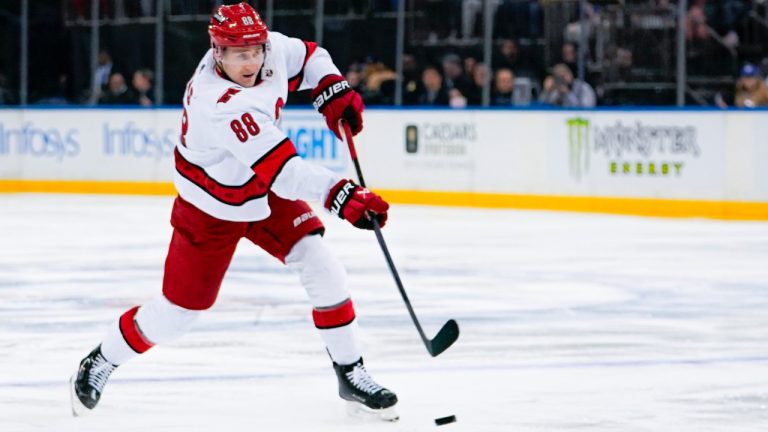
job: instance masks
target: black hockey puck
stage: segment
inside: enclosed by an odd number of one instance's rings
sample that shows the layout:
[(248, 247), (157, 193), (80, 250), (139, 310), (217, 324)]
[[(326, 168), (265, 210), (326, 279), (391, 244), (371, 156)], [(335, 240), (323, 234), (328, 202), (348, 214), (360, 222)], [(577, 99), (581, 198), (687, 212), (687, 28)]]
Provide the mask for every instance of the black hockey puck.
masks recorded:
[(456, 422), (457, 420), (455, 415), (451, 415), (445, 417), (437, 418), (434, 420), (436, 425), (438, 425), (438, 426)]

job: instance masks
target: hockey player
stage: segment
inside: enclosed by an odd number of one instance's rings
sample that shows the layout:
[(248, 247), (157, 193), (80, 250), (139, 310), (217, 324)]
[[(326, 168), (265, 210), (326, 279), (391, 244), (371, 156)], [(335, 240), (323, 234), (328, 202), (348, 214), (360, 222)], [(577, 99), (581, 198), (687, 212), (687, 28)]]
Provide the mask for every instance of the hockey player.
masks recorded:
[(98, 346), (83, 359), (71, 382), (72, 409), (76, 416), (96, 407), (109, 377), (118, 366), (158, 344), (167, 343), (184, 334), (200, 313), (213, 305), (238, 242), (243, 236), (298, 272), (313, 307), (312, 316), (332, 360), (342, 398), (385, 419), (395, 420), (396, 394), (376, 383), (365, 369), (358, 340), (355, 313), (346, 284), (346, 271), (322, 242), (323, 224), (303, 200), (318, 200), (325, 208), (359, 228), (372, 229), (372, 217), (384, 226), (389, 205), (376, 194), (298, 157), (292, 141), (278, 128), (288, 92), (311, 88), (315, 107), (324, 115), (329, 127), (340, 137), (338, 122), (344, 119), (356, 135), (362, 128), (363, 101), (341, 76), (326, 50), (312, 43), (269, 31), (257, 12), (246, 3), (219, 7), (209, 24), (211, 47), (197, 67), (184, 92), (181, 132), (175, 151), (175, 185), (179, 195), (173, 205), (171, 222), (174, 229), (165, 265), (162, 295), (121, 315)]

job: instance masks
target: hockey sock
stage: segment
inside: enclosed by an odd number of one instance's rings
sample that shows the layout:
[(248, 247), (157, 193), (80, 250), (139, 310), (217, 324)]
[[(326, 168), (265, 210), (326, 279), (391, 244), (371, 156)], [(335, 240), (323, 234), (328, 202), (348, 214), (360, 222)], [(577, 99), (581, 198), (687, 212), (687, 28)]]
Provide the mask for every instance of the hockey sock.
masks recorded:
[(351, 364), (359, 360), (361, 356), (361, 350), (359, 342), (358, 327), (352, 302), (349, 298), (340, 304), (326, 308), (314, 308), (312, 313), (315, 325), (324, 341), (332, 360), (338, 364), (345, 365)]
[(188, 310), (173, 304), (164, 297), (161, 296), (140, 307), (135, 307), (127, 311), (114, 323), (109, 328), (107, 334), (102, 343), (102, 353), (107, 360), (113, 364), (119, 365), (146, 351), (156, 344), (170, 342), (186, 333), (199, 315), (201, 311)]
[(313, 306), (313, 320), (332, 358), (336, 363), (345, 365), (356, 362), (361, 356), (357, 322), (355, 318), (355, 313), (346, 284), (346, 272), (343, 266), (323, 242), (320, 236), (311, 235), (303, 238), (295, 244), (285, 261), (288, 266), (297, 272)]
[(123, 313), (118, 320), (109, 327), (107, 334), (102, 343), (102, 355), (112, 364), (119, 365), (141, 353), (145, 352), (154, 345), (143, 334), (136, 323), (135, 316), (139, 308), (137, 306)]

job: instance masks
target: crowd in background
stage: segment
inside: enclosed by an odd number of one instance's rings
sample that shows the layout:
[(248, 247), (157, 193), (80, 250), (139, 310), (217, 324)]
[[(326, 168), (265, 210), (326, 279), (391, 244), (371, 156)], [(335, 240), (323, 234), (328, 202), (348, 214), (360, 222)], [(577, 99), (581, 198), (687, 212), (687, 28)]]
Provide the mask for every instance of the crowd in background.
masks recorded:
[[(404, 55), (402, 101), (404, 105), (444, 106), (458, 108), (483, 105), (483, 86), (486, 79), (491, 79), (491, 89), (489, 101), (491, 106), (526, 106), (536, 104), (556, 105), (567, 107), (591, 107), (596, 105), (595, 91), (587, 82), (577, 79), (573, 68), (566, 63), (555, 64), (541, 84), (534, 82), (531, 76), (516, 77), (514, 63), (497, 64), (492, 69), (472, 56), (462, 58), (453, 52), (445, 55), (438, 64), (420, 67), (412, 53)], [(370, 105), (389, 105), (394, 103), (396, 79), (396, 73), (379, 61), (370, 60), (365, 62), (353, 63), (346, 72), (346, 78), (355, 89), (362, 94), (365, 102)]]
[[(768, 80), (763, 78), (764, 75), (757, 66), (747, 63), (743, 67), (737, 80), (733, 104), (738, 107), (745, 108), (749, 108), (764, 107), (768, 106)], [(716, 101), (718, 106), (725, 108), (729, 105), (721, 98)]]
[[(659, 11), (660, 18), (675, 8), (671, 0), (592, 0), (584, 11), (574, 10), (570, 20), (555, 37), (558, 44), (545, 61), (540, 43), (552, 43), (550, 34), (545, 41), (542, 6), (545, 0), (494, 0), (494, 25), (492, 62), (485, 64), (478, 44), (467, 43), (482, 37), (482, 0), (422, 0), (426, 17), (410, 36), (420, 39), (422, 45), (410, 47), (403, 58), (402, 104), (460, 108), (484, 105), (483, 85), (488, 79), (491, 84), (489, 103), (493, 106), (532, 106), (590, 107), (603, 104), (642, 104), (641, 100), (609, 98), (610, 89), (642, 79), (637, 66), (648, 58), (661, 55), (643, 49), (642, 40), (652, 36), (640, 33), (625, 37), (626, 41), (601, 46), (598, 34), (607, 3), (642, 3)], [(690, 0), (686, 18), (686, 36), (689, 49), (689, 75), (713, 69), (713, 64), (719, 65), (736, 83), (732, 88), (717, 92), (704, 102), (708, 105), (750, 107), (768, 106), (768, 55), (749, 51), (743, 46), (740, 23), (757, 7), (766, 8), (767, 0)], [(145, 58), (131, 51), (106, 46), (98, 54), (98, 66), (91, 81), (76, 73), (58, 73), (44, 93), (31, 102), (45, 104), (154, 105), (154, 74)], [(367, 105), (391, 105), (395, 103), (397, 77), (393, 62), (384, 62), (371, 52), (364, 56), (348, 57), (339, 66), (352, 86), (361, 93)], [(101, 18), (113, 19), (154, 16), (157, 1), (99, 0)], [(350, 16), (397, 10), (398, 0), (328, 0), (326, 9)], [(208, 15), (216, 6), (232, 1), (170, 0), (168, 4), (175, 14)], [(64, 20), (88, 20), (91, 0), (68, 0)], [(18, 104), (17, 91), (10, 86), (8, 77), (0, 69), (0, 104)], [(629, 20), (639, 28), (654, 28), (654, 17), (629, 14)], [(720, 49), (732, 53), (737, 66), (728, 68), (725, 61), (712, 62)], [(578, 71), (579, 44), (587, 40), (585, 51), (586, 67)], [(312, 6), (313, 1), (287, 0), (279, 5)], [(164, 103), (175, 104), (181, 96), (166, 91)], [(72, 78), (85, 82), (78, 91), (72, 91)], [(585, 27), (577, 19), (583, 14), (587, 19)], [(263, 7), (265, 2), (252, 1), (256, 7)]]
[[(402, 93), (404, 105), (442, 106), (456, 108), (482, 105), (482, 88), (489, 71), (488, 66), (473, 57), (462, 58), (455, 54), (446, 54), (440, 64), (419, 67), (412, 54), (405, 54), (403, 73), (404, 81)], [(577, 78), (576, 66), (567, 53), (574, 51), (571, 43), (563, 47), (564, 58), (546, 70), (545, 76), (541, 83), (533, 82), (530, 75), (516, 76), (514, 67), (502, 66), (492, 69), (490, 105), (499, 107), (539, 105), (569, 107), (593, 107), (599, 104), (595, 90), (589, 82)], [(373, 60), (352, 64), (346, 72), (346, 76), (352, 87), (362, 94), (366, 105), (390, 105), (394, 103), (396, 73), (379, 61)], [(723, 108), (730, 105), (745, 108), (768, 107), (768, 56), (758, 65), (748, 63), (744, 64), (738, 75), (732, 100), (727, 101), (721, 94), (715, 95), (714, 104)]]
[(154, 76), (153, 71), (147, 68), (141, 68), (133, 71), (129, 85), (123, 72), (117, 70), (113, 70), (114, 66), (111, 56), (107, 51), (103, 50), (98, 55), (98, 66), (95, 72), (94, 81), (94, 90), (91, 96), (91, 103), (96, 103), (100, 105), (138, 105), (149, 107), (154, 105), (152, 92)]

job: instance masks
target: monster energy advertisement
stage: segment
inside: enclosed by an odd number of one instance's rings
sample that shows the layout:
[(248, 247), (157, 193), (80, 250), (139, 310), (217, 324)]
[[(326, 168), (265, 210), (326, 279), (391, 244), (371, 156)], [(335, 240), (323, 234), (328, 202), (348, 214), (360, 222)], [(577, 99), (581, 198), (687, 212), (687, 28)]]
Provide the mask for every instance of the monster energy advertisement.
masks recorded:
[[(567, 118), (569, 163), (570, 173), (573, 179), (580, 180), (592, 170), (603, 170), (613, 176), (652, 177), (679, 177), (683, 175), (687, 165), (701, 156), (702, 150), (699, 144), (696, 127), (689, 125), (664, 125), (650, 124), (640, 120), (629, 122), (618, 119), (610, 123), (598, 125), (585, 118)], [(590, 164), (590, 160), (600, 157), (602, 163), (598, 165)]]

